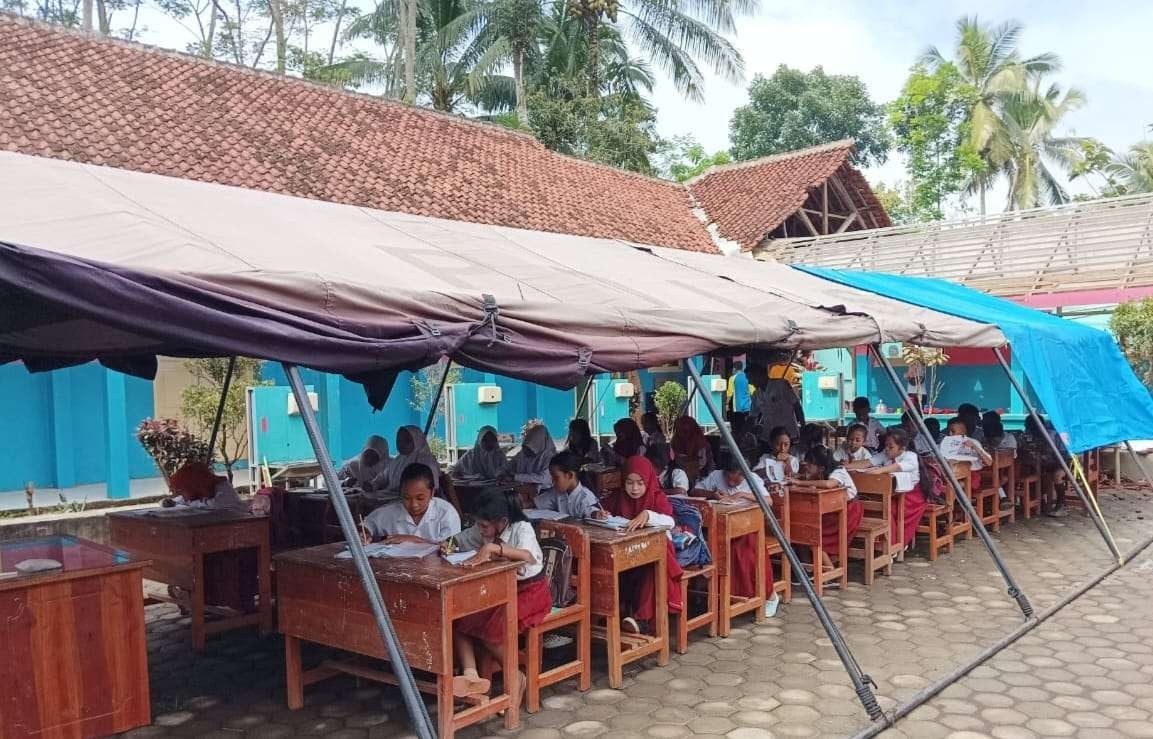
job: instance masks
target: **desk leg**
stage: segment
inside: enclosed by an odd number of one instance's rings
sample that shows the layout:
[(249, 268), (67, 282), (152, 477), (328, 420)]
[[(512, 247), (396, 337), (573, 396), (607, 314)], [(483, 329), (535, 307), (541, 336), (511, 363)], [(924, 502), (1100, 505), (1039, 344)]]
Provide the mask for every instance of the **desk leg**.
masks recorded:
[[(655, 563), (656, 577), (656, 619), (655, 627), (656, 635), (662, 645), (658, 655), (658, 665), (663, 666), (667, 665), (670, 660), (669, 617), (668, 610), (668, 590), (667, 561), (662, 550), (662, 557)], [(682, 615), (688, 613), (688, 603), (682, 605)]]
[(840, 585), (843, 593), (848, 586), (848, 553), (847, 520), (847, 507), (842, 507), (839, 512), (838, 516), (839, 522), (839, 540), (838, 544), (839, 560), (838, 565), (841, 570)]
[(270, 634), (273, 630), (272, 596), (271, 577), (271, 561), (270, 546), (265, 544), (258, 547), (258, 561), (259, 605), (261, 617), (260, 628), (260, 634)]
[(718, 588), (718, 611), (717, 616), (719, 637), (727, 637), (731, 634), (732, 606), (731, 577), (730, 572), (731, 550), (731, 542), (725, 531), (719, 549), (717, 566)]
[(620, 581), (620, 572), (614, 563), (612, 578), (612, 587), (611, 608), (606, 617), (606, 647), (608, 666), (609, 686), (614, 689), (621, 689), (623, 685), (623, 670), (621, 636)]
[(303, 691), (303, 683), (299, 639), (296, 637), (284, 635), (285, 647), (286, 677), (287, 699), (289, 710), (298, 710), (304, 706)]
[(519, 666), (518, 634), (518, 620), (515, 576), (510, 573), (509, 577), (513, 580), (512, 586), (513, 600), (503, 606), (506, 619), (506, 629), (503, 650), (503, 674), (505, 690), (509, 697), (509, 706), (506, 711), (504, 723), (506, 729), (517, 729), (520, 724), (520, 699), (521, 692)]
[(437, 690), (438, 736), (442, 739), (453, 739), (455, 732), (455, 698), (453, 692), (453, 675), (437, 675), (436, 686)]
[[(811, 558), (812, 562), (812, 576), (811, 578), (815, 593), (819, 597), (823, 596), (824, 575), (822, 549), (819, 543), (817, 546), (810, 545)], [(803, 572), (801, 576), (805, 576)]]
[(205, 578), (204, 555), (198, 553), (193, 556), (193, 578), (190, 609), (191, 613), (191, 624), (193, 645), (194, 651), (201, 652), (205, 650), (206, 646), (205, 613)]
[[(906, 494), (899, 495), (898, 506), (898, 517), (897, 522), (899, 538), (897, 543), (898, 549), (897, 561), (904, 562), (905, 558), (906, 543), (904, 539), (906, 507)], [(914, 540), (916, 535), (914, 534)]]
[(756, 596), (761, 604), (754, 613), (754, 623), (761, 623), (766, 621), (764, 604), (771, 594), (766, 591), (766, 569), (770, 566), (767, 554), (766, 534), (763, 525), (756, 534), (756, 547), (754, 551), (758, 554), (755, 570), (756, 584)]

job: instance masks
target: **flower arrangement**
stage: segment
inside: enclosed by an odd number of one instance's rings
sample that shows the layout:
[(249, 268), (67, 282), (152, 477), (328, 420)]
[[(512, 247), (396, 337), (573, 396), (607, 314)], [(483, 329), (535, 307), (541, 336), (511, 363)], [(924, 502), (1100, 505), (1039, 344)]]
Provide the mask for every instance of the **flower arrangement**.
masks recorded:
[(173, 419), (146, 419), (141, 423), (136, 432), (137, 439), (152, 458), (166, 481), (185, 465), (195, 462), (211, 463), (211, 451), (206, 441), (187, 431), (180, 428), (178, 420)]

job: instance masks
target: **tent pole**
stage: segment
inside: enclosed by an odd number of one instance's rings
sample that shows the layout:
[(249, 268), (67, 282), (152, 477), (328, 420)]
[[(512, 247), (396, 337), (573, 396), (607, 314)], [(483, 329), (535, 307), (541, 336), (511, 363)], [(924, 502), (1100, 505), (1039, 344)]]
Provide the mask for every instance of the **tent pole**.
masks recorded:
[(443, 368), (443, 372), (439, 382), (437, 390), (434, 396), (427, 420), (424, 426), (423, 432), (426, 438), (430, 431), (435, 420), (451, 366), (451, 360), (447, 358), (443, 358), (438, 366)]
[[(702, 398), (718, 427), (725, 442), (737, 457), (742, 470), (774, 536), (783, 544), (783, 554), (789, 561), (794, 571), (801, 574), (800, 582), (831, 642), (833, 647), (848, 673), (858, 697), (871, 720), (879, 720), (883, 714), (873, 692), (874, 680), (863, 672), (823, 603), (817, 595), (810, 579), (804, 576), (803, 565), (790, 545), (774, 514), (762, 486), (753, 484), (754, 474), (744, 456), (740, 451), (730, 430), (724, 422), (711, 394), (702, 392)], [(695, 365), (688, 362), (689, 372), (696, 383), (700, 384), (702, 379)]]
[(223, 382), (222, 392), (214, 420), (209, 442), (210, 460), (215, 458), (215, 446), (222, 423), (224, 411), (234, 372), (236, 363), (236, 356), (229, 357), (229, 362)]
[[(1019, 589), (976, 510), (954, 473), (950, 464), (943, 455), (938, 444), (926, 427), (921, 410), (913, 404), (907, 404), (909, 415), (914, 419), (919, 433), (931, 441), (931, 451), (955, 492), (957, 500), (988, 551), (1007, 586), (1009, 596), (1015, 600), (1026, 618), (1032, 618), (1034, 611), (1025, 594)], [(878, 343), (869, 347), (883, 367), (899, 397), (907, 396), (891, 363), (881, 350)]]
[(594, 383), (594, 378), (590, 376), (584, 379), (585, 384), (576, 406), (575, 418), (580, 418), (584, 417), (587, 422), (589, 413), (588, 415), (587, 401), (592, 387)]
[(1035, 407), (1017, 378), (1013, 374), (1001, 348), (996, 347), (992, 350), (1014, 389), (1022, 400), (1029, 414), (1033, 419), (1050, 449), (1058, 460), (1067, 478), (1084, 505), (1097, 529), (1104, 539), (1113, 556), (1121, 562), (1121, 553), (1108, 533), (1104, 521), (1099, 518), (1094, 507), (1090, 502), (1085, 491), (1073, 473)]
[[(1150, 476), (1141, 460), (1139, 456), (1129, 441), (1124, 441), (1125, 445), (1129, 453), (1148, 484), (1153, 485), (1153, 477)], [(1118, 483), (1120, 480), (1120, 471), (1117, 471)]]
[(435, 739), (436, 731), (430, 719), (386, 608), (376, 579), (368, 560), (345, 496), (342, 490), (297, 366), (289, 363), (282, 363), (319, 465), (335, 511), (381, 635), (386, 646), (392, 667), (397, 676), (406, 706), (417, 734), (422, 739)]

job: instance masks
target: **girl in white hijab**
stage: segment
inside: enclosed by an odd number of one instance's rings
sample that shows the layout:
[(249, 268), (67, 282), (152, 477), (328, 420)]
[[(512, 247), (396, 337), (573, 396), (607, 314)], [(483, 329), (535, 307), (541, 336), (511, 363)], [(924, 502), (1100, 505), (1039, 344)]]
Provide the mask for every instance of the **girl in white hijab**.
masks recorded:
[(552, 482), (549, 472), (549, 465), (556, 452), (555, 444), (547, 428), (542, 424), (534, 427), (528, 431), (517, 454), (509, 462), (504, 473), (518, 482), (534, 483), (544, 488), (551, 487)]
[(479, 431), (473, 448), (462, 456), (455, 467), (456, 474), (462, 476), (477, 476), (486, 480), (495, 480), (504, 470), (508, 464), (508, 460), (499, 445), (497, 430), (491, 426), (482, 426)]
[(434, 481), (439, 484), (440, 471), (439, 464), (429, 448), (425, 434), (416, 426), (409, 425), (399, 428), (396, 437), (396, 446), (398, 453), (374, 480), (373, 488), (387, 498), (399, 498), (401, 478), (406, 467), (414, 463), (423, 463), (432, 471)]
[(378, 435), (371, 435), (367, 440), (364, 448), (358, 456), (347, 461), (341, 468), (339, 472), (339, 478), (345, 488), (355, 488), (367, 492), (372, 492), (374, 479), (388, 466), (390, 459), (390, 450), (387, 440)]

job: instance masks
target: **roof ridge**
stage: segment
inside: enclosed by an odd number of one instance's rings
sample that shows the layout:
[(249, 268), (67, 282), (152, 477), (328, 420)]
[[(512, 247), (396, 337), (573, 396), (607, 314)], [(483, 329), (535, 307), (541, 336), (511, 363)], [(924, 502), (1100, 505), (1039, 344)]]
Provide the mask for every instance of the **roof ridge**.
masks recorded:
[(575, 162), (581, 165), (607, 170), (619, 175), (623, 175), (653, 183), (665, 186), (671, 186), (679, 189), (684, 183), (617, 167), (609, 164), (581, 158), (577, 156), (553, 150), (548, 150), (553, 156)]
[(0, 20), (11, 20), (36, 29), (74, 38), (81, 41), (120, 47), (131, 51), (168, 57), (184, 62), (267, 79), (271, 81), (305, 87), (335, 95), (341, 95), (403, 110), (453, 123), (477, 127), (489, 132), (525, 140), (547, 150), (532, 134), (490, 122), (409, 104), (399, 100), (320, 83), (302, 78), (249, 67), (218, 59), (210, 59), (180, 51), (137, 41), (133, 41), (86, 32), (80, 29), (64, 27), (0, 9)]
[(768, 155), (763, 157), (720, 165), (713, 165), (700, 174), (688, 180), (685, 184), (689, 186), (715, 173), (743, 169), (776, 162), (784, 161), (804, 156), (843, 148), (848, 149), (854, 148), (856, 144), (855, 139), (851, 138), (843, 139), (802, 149)]

